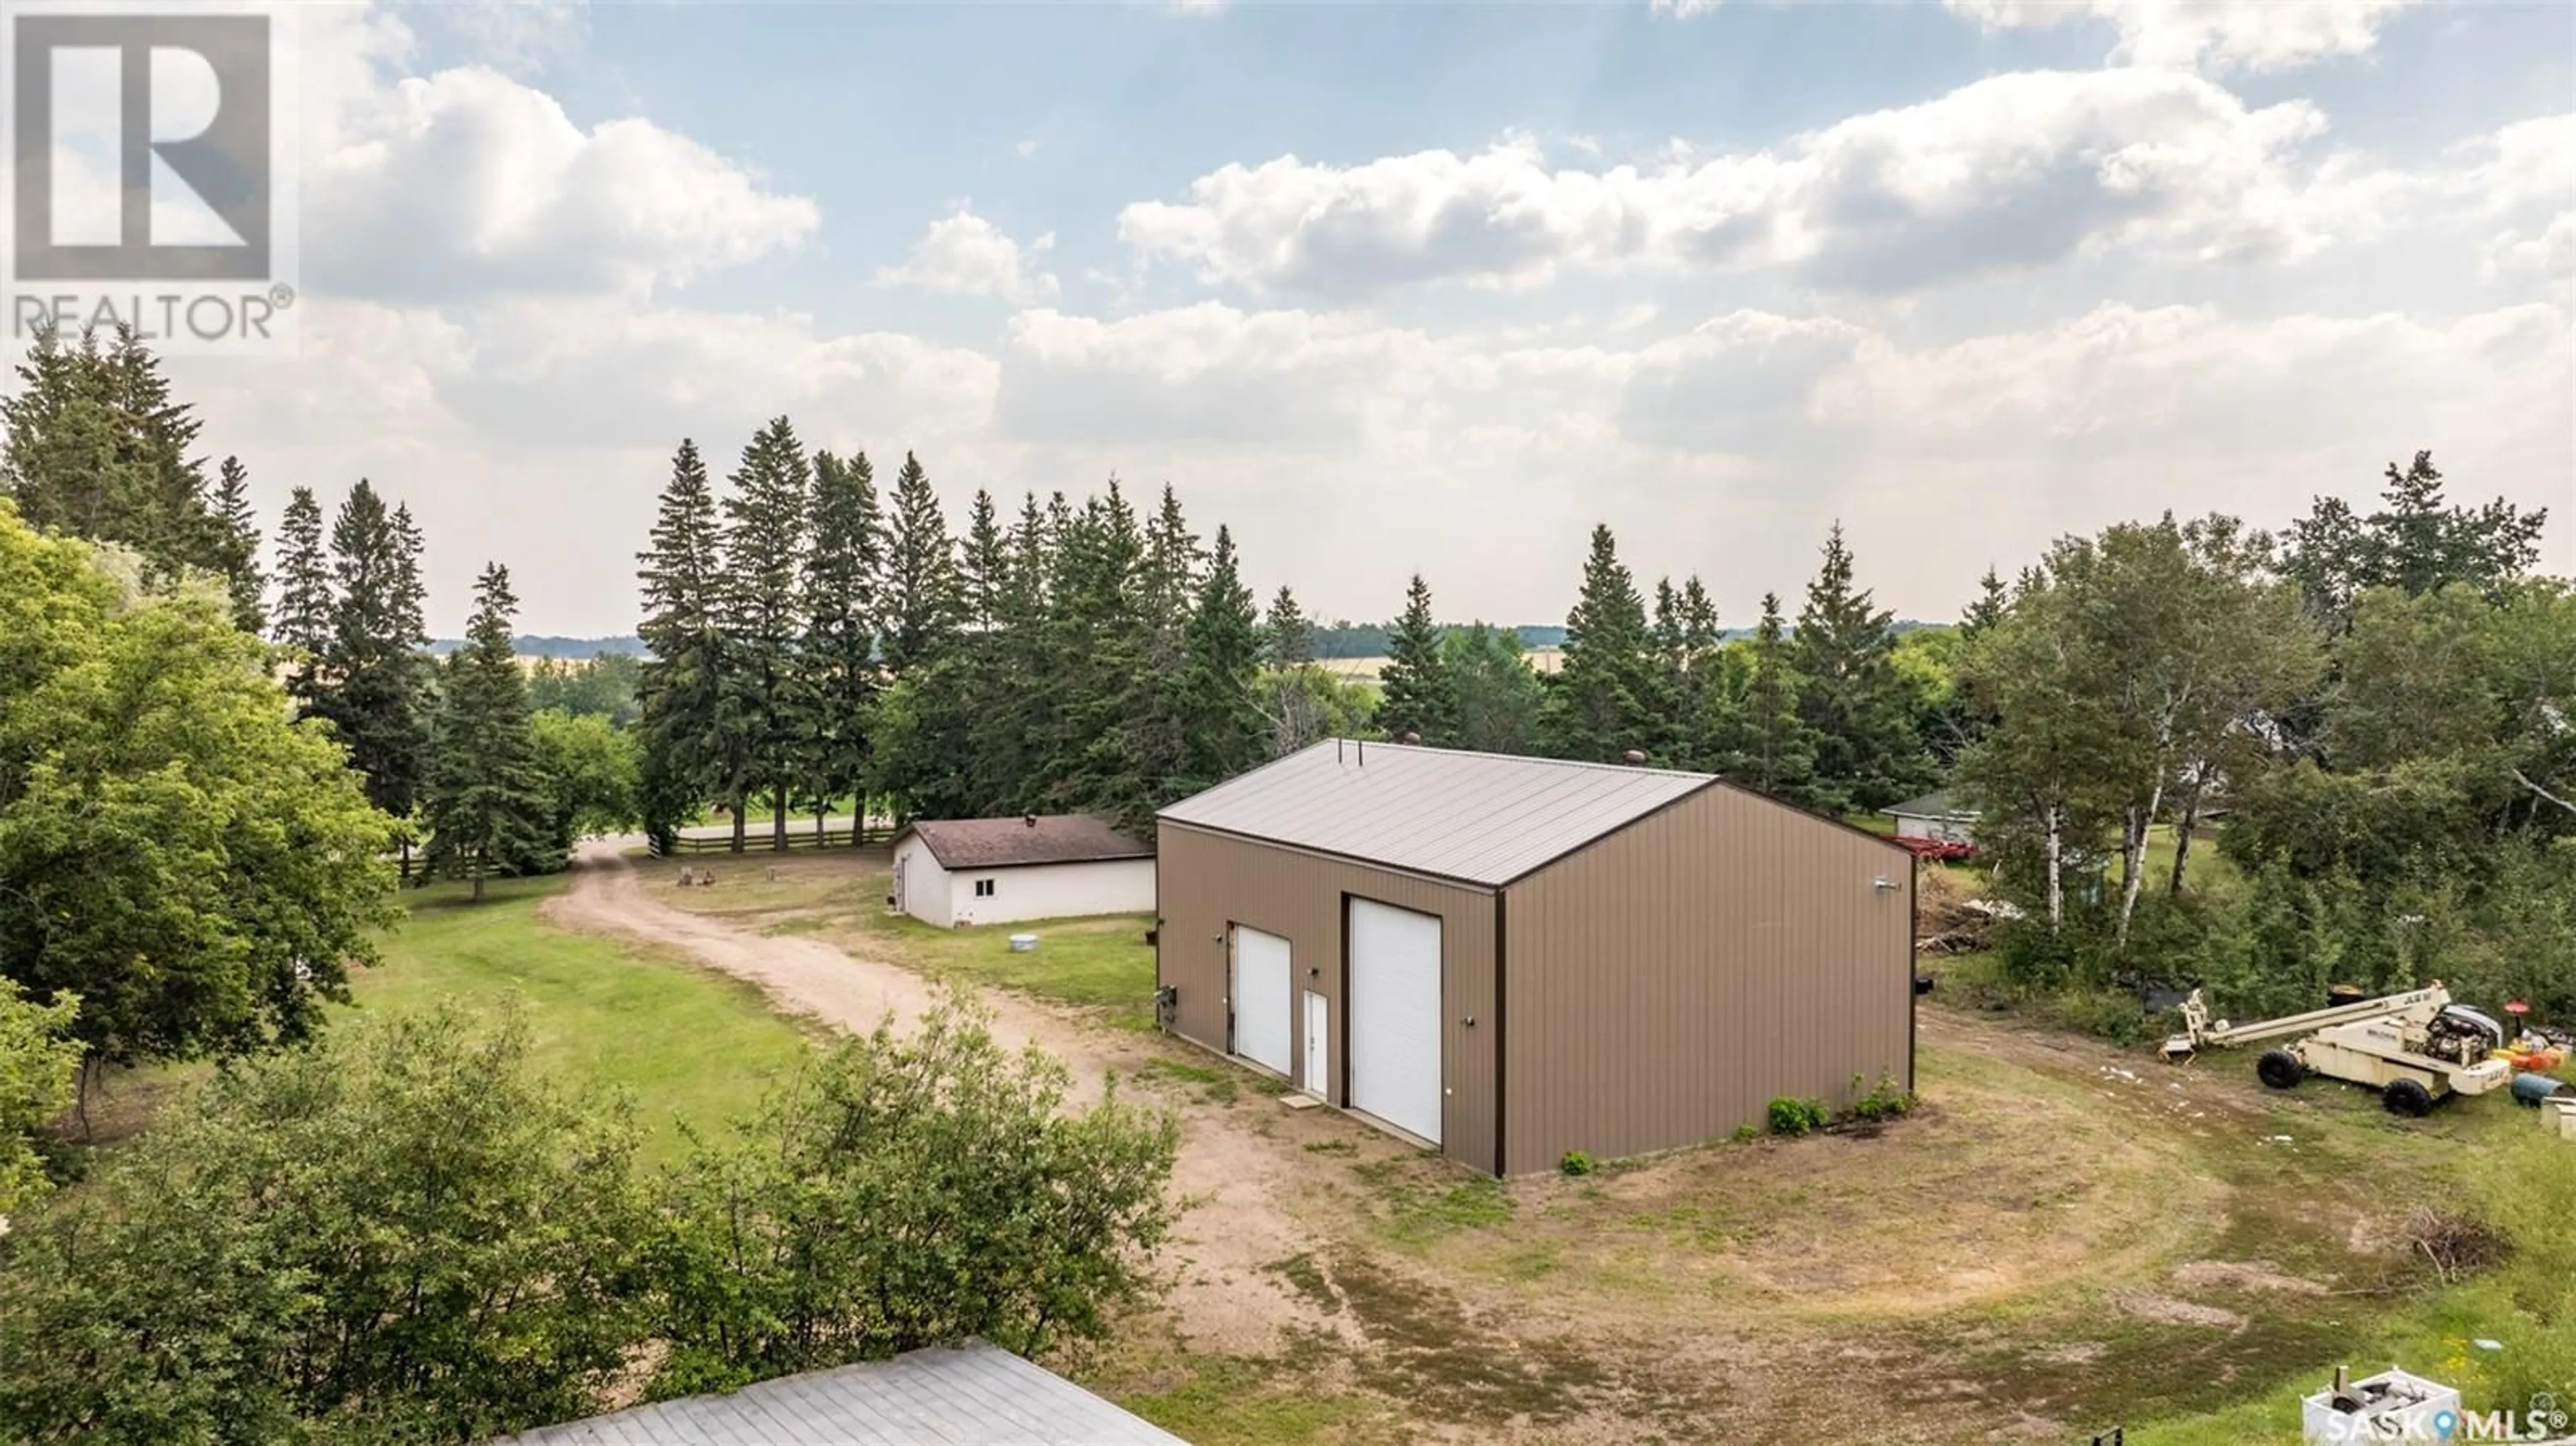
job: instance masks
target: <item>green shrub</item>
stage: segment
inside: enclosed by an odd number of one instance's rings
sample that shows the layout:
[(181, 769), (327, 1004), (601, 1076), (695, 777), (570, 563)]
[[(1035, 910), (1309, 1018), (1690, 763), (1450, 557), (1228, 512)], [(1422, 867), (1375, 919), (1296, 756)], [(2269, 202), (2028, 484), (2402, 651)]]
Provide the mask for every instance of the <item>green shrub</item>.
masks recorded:
[(1854, 1099), (1849, 1113), (1853, 1119), (1868, 1122), (1881, 1121), (1901, 1117), (1910, 1111), (1914, 1102), (1912, 1094), (1891, 1075), (1883, 1074), (1875, 1085), (1864, 1090), (1861, 1075), (1853, 1076)]
[(1787, 1136), (1802, 1136), (1825, 1126), (1831, 1119), (1829, 1108), (1820, 1100), (1791, 1097), (1776, 1097), (1770, 1103), (1768, 1109), (1769, 1126), (1772, 1133)]
[(1760, 1137), (1761, 1132), (1753, 1124), (1747, 1123), (1738, 1126), (1733, 1133), (1733, 1138), (1740, 1143), (1754, 1140)]
[(1592, 1174), (1597, 1166), (1587, 1152), (1580, 1150), (1569, 1150), (1560, 1159), (1560, 1170), (1565, 1175), (1578, 1177)]

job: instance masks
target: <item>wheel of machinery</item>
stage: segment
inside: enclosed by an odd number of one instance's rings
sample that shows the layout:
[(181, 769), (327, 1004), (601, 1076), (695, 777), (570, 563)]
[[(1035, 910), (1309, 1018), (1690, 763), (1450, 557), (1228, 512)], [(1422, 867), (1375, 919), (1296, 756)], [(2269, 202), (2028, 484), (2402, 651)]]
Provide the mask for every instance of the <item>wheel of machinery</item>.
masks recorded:
[(2265, 1052), (2257, 1061), (2256, 1072), (2261, 1082), (2270, 1088), (2284, 1090), (2292, 1088), (2299, 1084), (2305, 1076), (2306, 1068), (2296, 1055), (2285, 1049), (2273, 1049)]
[(2412, 1118), (2419, 1118), (2430, 1112), (2434, 1100), (2429, 1090), (2415, 1080), (2401, 1078), (2387, 1085), (2383, 1092), (2383, 1103), (2391, 1113)]

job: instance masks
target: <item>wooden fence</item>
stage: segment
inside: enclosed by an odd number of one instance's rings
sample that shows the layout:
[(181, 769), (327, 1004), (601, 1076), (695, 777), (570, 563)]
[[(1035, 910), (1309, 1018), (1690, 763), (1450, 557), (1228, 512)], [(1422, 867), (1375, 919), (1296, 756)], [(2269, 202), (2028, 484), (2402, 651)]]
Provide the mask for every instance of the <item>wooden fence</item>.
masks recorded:
[[(859, 846), (887, 842), (895, 830), (889, 825), (878, 823), (823, 828), (800, 827), (791, 822), (786, 841), (789, 850), (808, 850)], [(733, 847), (730, 833), (711, 835), (679, 834), (667, 840), (649, 839), (648, 852), (654, 857), (730, 853)], [(777, 852), (771, 823), (755, 820), (745, 833), (743, 854)]]

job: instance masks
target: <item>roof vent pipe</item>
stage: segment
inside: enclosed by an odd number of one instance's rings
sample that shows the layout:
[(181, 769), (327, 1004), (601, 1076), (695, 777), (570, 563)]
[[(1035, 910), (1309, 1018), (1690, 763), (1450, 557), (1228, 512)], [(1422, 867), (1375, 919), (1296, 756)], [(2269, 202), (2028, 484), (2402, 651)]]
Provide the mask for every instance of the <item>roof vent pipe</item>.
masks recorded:
[(1036, 827), (1038, 823), (1038, 818), (1034, 813), (1024, 815), (1023, 821), (1025, 826), (1032, 829)]
[(1396, 741), (1407, 746), (1419, 746), (1422, 738), (1418, 732), (1407, 731)]
[(1630, 766), (1642, 766), (1646, 761), (1646, 755), (1641, 750), (1629, 749), (1623, 755), (1623, 761)]

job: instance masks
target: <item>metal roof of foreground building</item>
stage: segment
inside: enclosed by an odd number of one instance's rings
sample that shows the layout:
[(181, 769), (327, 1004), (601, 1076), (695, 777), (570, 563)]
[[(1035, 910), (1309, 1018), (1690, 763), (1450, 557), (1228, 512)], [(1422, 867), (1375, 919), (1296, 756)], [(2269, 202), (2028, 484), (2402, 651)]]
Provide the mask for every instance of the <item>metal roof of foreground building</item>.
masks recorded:
[(497, 1440), (487, 1446), (1188, 1446), (1183, 1441), (1017, 1356), (979, 1340), (961, 1346), (922, 1349), (893, 1358), (765, 1381), (730, 1395), (695, 1397), (640, 1407)]
[(1719, 779), (1715, 775), (1328, 739), (1161, 810), (1163, 820), (1476, 885), (1500, 887)]

